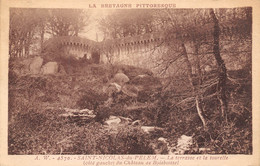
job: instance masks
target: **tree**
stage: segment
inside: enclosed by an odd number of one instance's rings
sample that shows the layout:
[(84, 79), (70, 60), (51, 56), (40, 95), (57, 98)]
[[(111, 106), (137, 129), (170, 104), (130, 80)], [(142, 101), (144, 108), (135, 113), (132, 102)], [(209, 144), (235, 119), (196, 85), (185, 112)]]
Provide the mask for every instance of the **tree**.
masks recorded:
[(10, 12), (9, 43), (9, 53), (11, 57), (16, 56), (20, 57), (23, 56), (28, 56), (29, 52), (30, 45), (31, 45), (37, 31), (37, 27), (40, 25), (42, 18), (40, 14), (39, 12), (38, 14), (38, 9), (31, 9), (23, 8), (25, 9), (19, 8), (20, 9), (12, 8), (11, 7)]
[(47, 26), (47, 33), (48, 33), (54, 36), (78, 36), (79, 32), (82, 31), (87, 24), (87, 21), (89, 18), (87, 11), (80, 9), (51, 9), (47, 12), (49, 12), (49, 16)]
[(80, 9), (42, 9), (16, 8), (10, 8), (9, 46), (9, 53), (11, 57), (15, 57), (28, 56), (30, 48), (33, 44), (39, 43), (40, 47), (42, 48), (44, 41), (46, 32), (54, 36), (77, 36), (84, 28), (87, 24), (86, 20), (87, 21), (89, 17), (87, 11)]
[[(196, 31), (197, 22), (196, 17), (198, 14), (202, 14), (195, 10), (192, 11), (188, 10), (169, 10), (165, 11), (166, 16), (159, 14), (159, 18), (162, 17), (161, 24), (164, 24), (163, 28), (165, 32), (164, 41), (167, 45), (169, 45), (167, 53), (166, 52), (167, 60), (171, 63), (165, 63), (167, 64), (164, 69), (165, 72), (172, 64), (180, 63), (185, 65), (184, 69), (182, 66), (183, 71), (188, 74), (187, 75), (192, 92), (191, 95), (193, 99), (194, 96), (197, 113), (203, 124), (204, 128), (207, 128), (207, 121), (206, 121), (202, 104), (202, 96), (200, 87), (202, 83), (200, 60), (198, 56), (199, 48), (201, 43), (203, 42), (204, 38), (200, 36), (198, 31)], [(193, 59), (196, 59), (193, 66), (188, 54), (186, 47), (187, 43), (190, 47), (195, 46), (194, 55)], [(178, 45), (176, 46), (172, 45)], [(197, 71), (197, 73), (194, 72)]]
[(156, 26), (153, 23), (153, 12), (154, 11), (150, 10), (132, 9), (134, 10), (117, 10), (112, 13), (105, 18), (101, 19), (99, 23), (100, 25), (99, 29), (104, 33), (105, 39), (113, 39), (131, 36), (140, 35), (147, 33), (150, 33), (156, 30)]
[(218, 65), (218, 74), (219, 72), (218, 79), (218, 89), (217, 87), (219, 101), (220, 101), (221, 108), (221, 112), (222, 118), (226, 120), (227, 122), (227, 105), (226, 88), (227, 74), (227, 70), (224, 62), (220, 54), (219, 42), (220, 31), (219, 22), (215, 14), (213, 9), (210, 9), (210, 14), (214, 23), (213, 38), (214, 38), (213, 45), (213, 53)]
[[(192, 91), (191, 99), (194, 99), (197, 112), (203, 124), (204, 128), (207, 128), (206, 124), (207, 124), (204, 114), (206, 112), (204, 105), (204, 99), (214, 96), (217, 96), (220, 106), (221, 111), (220, 115), (223, 121), (227, 121), (228, 100), (226, 91), (227, 71), (225, 63), (221, 54), (223, 50), (220, 45), (224, 46), (223, 41), (227, 39), (235, 45), (236, 42), (234, 36), (239, 36), (236, 40), (240, 42), (239, 38), (242, 39), (250, 37), (250, 30), (251, 22), (250, 9), (246, 8), (240, 9), (196, 9), (190, 10), (186, 9), (176, 10), (160, 10), (157, 14), (157, 20), (159, 21), (164, 32), (163, 41), (168, 48), (161, 58), (161, 64), (164, 72), (170, 69), (172, 66), (179, 69), (176, 75), (181, 75), (186, 74), (190, 84)], [(202, 72), (205, 70), (206, 61), (209, 61), (217, 67), (217, 82), (211, 85), (207, 85), (205, 77), (206, 78), (209, 73)], [(213, 87), (216, 85), (216, 92), (212, 94), (205, 94), (206, 90)], [(237, 52), (238, 55), (241, 55), (241, 52)], [(232, 41), (229, 39), (233, 37)], [(188, 47), (189, 52), (186, 51)]]

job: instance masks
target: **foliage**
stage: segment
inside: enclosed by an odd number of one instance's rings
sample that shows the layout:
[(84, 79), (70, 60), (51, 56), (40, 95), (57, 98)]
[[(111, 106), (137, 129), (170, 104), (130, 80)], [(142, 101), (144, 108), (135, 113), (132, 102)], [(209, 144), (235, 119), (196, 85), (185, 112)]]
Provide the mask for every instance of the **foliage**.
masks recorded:
[(88, 21), (88, 16), (87, 12), (81, 9), (53, 9), (49, 10), (50, 15), (48, 19), (47, 26), (47, 32), (53, 35), (54, 36), (78, 36), (78, 33), (83, 30), (83, 29), (86, 25), (87, 19)]
[(107, 98), (107, 96), (106, 95), (98, 94), (94, 91), (92, 90), (88, 90), (87, 94), (83, 95), (77, 103), (78, 106), (82, 109), (87, 108), (92, 110), (96, 110), (98, 106), (103, 104), (103, 103)]
[(153, 15), (152, 10), (151, 10), (132, 9), (134, 10), (117, 10), (105, 18), (100, 20), (100, 29), (104, 34), (104, 38), (107, 39), (112, 39), (130, 36), (139, 35), (147, 33), (150, 33), (156, 30), (155, 28), (156, 28), (153, 22)]
[(124, 127), (116, 134), (112, 134), (108, 131), (104, 129), (100, 123), (93, 122), (80, 126), (75, 123), (67, 122), (69, 121), (58, 116), (59, 110), (40, 110), (45, 112), (39, 112), (36, 110), (20, 112), (14, 122), (9, 125), (9, 154), (81, 154), (149, 154), (153, 153), (152, 149), (149, 146), (149, 139), (140, 129), (136, 128), (136, 129)]
[(43, 12), (39, 9), (31, 9), (23, 8), (25, 9), (19, 8), (20, 9), (12, 8), (10, 9), (10, 13), (9, 42), (9, 53), (11, 57), (18, 56), (24, 56), (23, 53), (24, 50), (26, 55), (30, 54), (29, 53), (29, 48), (33, 41), (36, 33), (37, 29), (44, 19), (46, 15), (47, 14)]
[[(168, 88), (167, 92), (162, 92), (158, 107), (159, 110), (158, 125), (166, 128), (166, 135), (170, 138), (173, 143), (177, 141), (176, 138), (184, 134), (189, 136), (194, 135), (194, 148), (199, 148), (203, 147), (211, 149), (207, 152), (200, 152), (193, 149), (187, 153), (199, 153), (222, 154), (252, 154), (252, 105), (251, 100), (252, 95), (251, 86), (251, 82), (250, 69), (242, 69), (244, 70), (232, 71), (228, 71), (229, 79), (227, 83), (227, 90), (229, 93), (229, 109), (227, 114), (228, 122), (224, 125), (219, 116), (220, 108), (217, 104), (217, 99), (214, 97), (203, 101), (207, 104), (204, 105), (207, 111), (206, 116), (209, 128), (206, 130), (202, 128), (202, 124), (196, 112), (195, 104), (190, 105), (188, 100), (181, 105), (177, 104), (178, 100), (178, 93), (174, 92), (170, 93)], [(182, 83), (180, 86), (189, 86)], [(178, 89), (176, 84), (174, 87)]]
[[(223, 32), (219, 36), (219, 48), (215, 49), (219, 52), (219, 57), (214, 59), (213, 51), (213, 27), (205, 25), (213, 22), (209, 15), (209, 9), (190, 11), (186, 9), (153, 13), (157, 18), (152, 21), (141, 19), (131, 11), (125, 15), (133, 14), (134, 18), (127, 22), (125, 17), (117, 20), (118, 13), (108, 17), (108, 22), (104, 22), (104, 34), (109, 30), (108, 38), (115, 38), (122, 36), (141, 34), (153, 31), (153, 24), (158, 23), (164, 32), (164, 45), (169, 49), (162, 53), (158, 62), (169, 75), (163, 79), (155, 77), (149, 70), (125, 65), (94, 65), (71, 58), (64, 58), (57, 48), (50, 55), (48, 61), (52, 58), (65, 68), (66, 73), (53, 76), (39, 76), (21, 75), (13, 70), (16, 64), (10, 62), (9, 84), (9, 154), (16, 154), (137, 154), (154, 153), (148, 145), (160, 136), (166, 137), (171, 145), (176, 145), (178, 138), (182, 135), (193, 136), (193, 149), (185, 153), (191, 154), (196, 153), (223, 154), (252, 154), (252, 80), (251, 51), (252, 38), (250, 28), (251, 8), (241, 9), (215, 9), (215, 24), (218, 20), (221, 26), (231, 21), (229, 25), (237, 27), (244, 21), (246, 28), (233, 33), (227, 32), (226, 36)], [(103, 90), (118, 70), (122, 70), (130, 79), (129, 84), (135, 86), (140, 90), (139, 97), (130, 97), (122, 92), (114, 95), (110, 106), (106, 105), (107, 96)], [(159, 135), (154, 133), (149, 136), (143, 133), (139, 127), (122, 126), (116, 134), (106, 128), (101, 124), (111, 115), (127, 117), (133, 120), (141, 120), (142, 125), (149, 125), (162, 127), (164, 131)], [(79, 125), (75, 122), (69, 121), (58, 116), (64, 107), (73, 108), (83, 108), (94, 109), (96, 114), (95, 121)], [(221, 118), (221, 106), (218, 93), (221, 66), (227, 65), (225, 89), (224, 94), (227, 100), (227, 122)], [(203, 125), (198, 110), (198, 106), (203, 111), (207, 126)], [(72, 35), (78, 33), (71, 29), (66, 25), (64, 30)], [(178, 42), (171, 38), (177, 30)], [(145, 79), (140, 79), (138, 75), (150, 75)], [(208, 148), (208, 152), (201, 152), (198, 148)], [(207, 31), (206, 35), (201, 35), (203, 30), (202, 25)], [(156, 87), (163, 80), (162, 88)], [(148, 17), (152, 13), (147, 13), (144, 18)], [(16, 68), (23, 68), (22, 65)]]
[[(153, 153), (149, 144), (159, 137), (163, 136), (169, 140), (170, 144), (175, 145), (179, 137), (184, 134), (189, 136), (193, 135), (194, 143), (193, 147), (205, 147), (211, 149), (206, 153), (219, 154), (225, 153), (230, 154), (252, 154), (252, 106), (250, 101), (251, 95), (251, 83), (250, 70), (230, 71), (228, 74), (230, 78), (228, 82), (229, 100), (229, 109), (228, 113), (229, 123), (223, 126), (219, 120), (218, 114), (220, 110), (217, 104), (214, 104), (214, 96), (209, 100), (205, 100), (205, 106), (212, 109), (207, 109), (207, 116), (210, 128), (207, 130), (202, 129), (202, 124), (196, 112), (194, 102), (185, 101), (181, 101), (186, 98), (184, 91), (188, 97), (190, 92), (189, 83), (184, 81), (173, 84), (166, 89), (152, 93), (145, 103), (141, 103), (121, 93), (114, 97), (114, 102), (110, 107), (106, 107), (103, 103), (103, 93), (99, 88), (105, 84), (100, 77), (95, 77), (95, 74), (99, 73), (101, 77), (105, 75), (106, 67), (99, 67), (95, 65), (87, 69), (89, 74), (83, 75), (67, 75), (41, 77), (23, 76), (16, 75), (9, 84), (9, 154), (102, 154), (149, 154)], [(127, 126), (122, 127), (116, 135), (104, 129), (102, 123), (111, 115), (128, 117), (134, 120), (141, 120), (142, 124), (156, 126), (164, 128), (164, 132), (159, 134), (154, 133), (150, 136), (145, 135), (140, 129)], [(59, 117), (63, 107), (72, 108), (94, 108), (95, 103), (100, 101), (95, 111), (97, 116), (95, 121), (82, 124)], [(201, 153), (200, 151), (193, 150), (186, 153)], [(137, 109), (127, 109), (134, 105)], [(213, 93), (208, 91), (206, 93)]]
[(23, 57), (29, 55), (29, 51), (33, 44), (38, 43), (42, 46), (45, 39), (45, 34), (47, 33), (53, 36), (78, 36), (78, 34), (84, 30), (85, 26), (87, 26), (87, 22), (89, 14), (85, 10), (79, 9), (43, 9), (15, 8), (11, 8), (10, 11), (9, 44), (9, 53), (11, 57), (16, 57), (14, 56)]

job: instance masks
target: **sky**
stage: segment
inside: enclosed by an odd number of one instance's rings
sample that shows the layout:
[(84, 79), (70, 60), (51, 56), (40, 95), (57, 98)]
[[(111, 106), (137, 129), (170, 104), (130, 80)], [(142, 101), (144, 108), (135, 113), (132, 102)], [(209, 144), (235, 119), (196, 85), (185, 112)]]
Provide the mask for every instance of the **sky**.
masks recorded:
[(104, 36), (102, 32), (98, 29), (98, 21), (114, 11), (114, 10), (109, 9), (103, 10), (105, 9), (92, 9), (94, 10), (90, 10), (90, 18), (88, 26), (85, 28), (83, 32), (79, 34), (79, 36), (87, 38), (92, 40), (97, 41), (97, 37), (98, 39), (98, 41), (102, 41)]

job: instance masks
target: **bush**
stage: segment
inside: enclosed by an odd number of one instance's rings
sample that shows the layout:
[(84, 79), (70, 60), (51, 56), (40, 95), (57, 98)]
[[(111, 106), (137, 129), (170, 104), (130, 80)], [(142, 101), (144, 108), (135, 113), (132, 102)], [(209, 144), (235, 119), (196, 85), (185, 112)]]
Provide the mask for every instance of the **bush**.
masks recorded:
[(96, 91), (89, 89), (86, 94), (82, 96), (77, 102), (78, 107), (81, 109), (85, 109), (85, 108), (93, 110), (96, 110), (98, 106), (102, 105), (103, 104), (106, 99), (107, 101), (107, 96), (103, 94), (98, 94)]
[(127, 126), (120, 128), (119, 132), (115, 135), (111, 141), (110, 145), (110, 154), (153, 154), (153, 151), (151, 147), (150, 146), (151, 141), (150, 137), (142, 132), (141, 129), (137, 128), (129, 127), (130, 126)]
[(41, 113), (40, 113), (35, 110), (31, 110), (24, 113), (20, 113), (12, 124), (9, 124), (9, 132), (8, 147), (9, 145), (8, 153), (11, 154), (63, 154), (149, 154), (153, 153), (152, 149), (149, 147), (150, 141), (148, 136), (142, 132), (140, 128), (134, 128), (127, 126), (123, 126), (119, 128), (117, 133), (114, 133), (104, 128), (100, 123), (94, 122), (87, 123), (79, 126), (76, 122), (72, 124), (69, 120), (59, 117), (58, 114), (59, 110), (47, 110)]

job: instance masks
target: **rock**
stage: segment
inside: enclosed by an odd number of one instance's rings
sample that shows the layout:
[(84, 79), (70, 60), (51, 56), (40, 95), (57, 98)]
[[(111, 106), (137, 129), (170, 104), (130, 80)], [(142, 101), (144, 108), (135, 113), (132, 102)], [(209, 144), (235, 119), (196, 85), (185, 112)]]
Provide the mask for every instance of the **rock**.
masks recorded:
[(122, 88), (122, 92), (128, 96), (132, 97), (136, 97), (134, 98), (138, 97), (138, 93), (139, 91), (137, 87), (133, 85), (125, 84)]
[(112, 82), (114, 83), (110, 83), (105, 91), (107, 92), (105, 93), (109, 95), (107, 96), (112, 96), (112, 94), (119, 93), (121, 90), (121, 86), (119, 84)]
[(212, 71), (212, 67), (210, 65), (206, 65), (204, 69), (206, 71), (204, 72), (208, 72)]
[(150, 134), (152, 132), (159, 131), (163, 131), (163, 128), (161, 128), (153, 126), (141, 126), (141, 128), (145, 133)]
[(120, 71), (116, 74), (115, 75), (113, 79), (113, 83), (114, 82), (120, 85), (121, 86), (122, 86), (126, 83), (130, 81), (129, 80), (128, 76), (123, 73)]
[(140, 89), (138, 90), (150, 90), (157, 89), (161, 87), (162, 87), (162, 85), (159, 79), (160, 78), (152, 77), (154, 76), (144, 75), (139, 75), (133, 78), (133, 79), (129, 81), (129, 84), (134, 85)]
[(130, 80), (139, 75), (153, 75), (152, 71), (151, 71), (148, 69), (137, 67), (126, 65), (125, 66), (121, 66), (123, 67), (121, 68), (124, 72), (129, 78)]
[(151, 143), (150, 145), (152, 148), (155, 154), (168, 154), (168, 144), (165, 138), (161, 137), (156, 141)]
[(31, 74), (39, 74), (43, 63), (43, 59), (40, 57), (35, 57), (31, 62), (29, 66), (29, 69)]
[(185, 154), (186, 151), (190, 150), (193, 143), (193, 141), (192, 136), (190, 136), (182, 135), (179, 139), (178, 137), (178, 142), (177, 147), (175, 153), (176, 154)]
[(82, 110), (74, 109), (65, 108), (64, 111), (65, 109), (65, 113), (61, 114), (60, 116), (64, 117), (68, 117), (80, 119), (84, 120), (89, 119), (93, 119), (97, 116), (95, 115), (93, 110), (85, 109)]
[(161, 90), (162, 86), (160, 79), (152, 76), (146, 75), (138, 75), (128, 82), (131, 86), (135, 87), (135, 89), (138, 89), (137, 101), (143, 103), (144, 103), (150, 100), (153, 95), (157, 93), (157, 92)]
[(120, 124), (121, 120), (119, 117), (115, 116), (110, 116), (109, 119), (104, 122), (104, 124), (109, 126), (114, 125), (116, 125)]
[(141, 75), (136, 76), (136, 78), (140, 77), (141, 78), (147, 77), (148, 75), (143, 74)]
[(212, 150), (209, 148), (199, 148), (199, 153), (206, 154), (210, 151)]
[(175, 147), (171, 144), (169, 142), (166, 138), (161, 137), (157, 139), (159, 140), (158, 141), (162, 143), (165, 147), (166, 150), (167, 148), (167, 154), (170, 155), (174, 155), (175, 153), (174, 152), (176, 151), (176, 147)]
[(84, 109), (80, 110), (79, 109), (79, 113), (84, 114), (94, 115), (94, 110)]
[(110, 116), (109, 119), (104, 122), (106, 125), (120, 124), (125, 125), (131, 124), (132, 120), (131, 118), (128, 118), (120, 116)]
[(131, 123), (132, 119), (120, 116), (110, 116), (109, 119), (108, 119), (104, 122), (104, 126), (106, 130), (108, 130), (110, 134), (116, 134), (121, 130), (128, 126)]
[(93, 110), (85, 109), (81, 109), (83, 110), (75, 109), (65, 108), (63, 109), (67, 112), (75, 113), (88, 114), (94, 114), (94, 111)]
[(167, 143), (167, 139), (162, 137), (161, 137), (157, 139), (159, 140), (158, 141), (162, 142)]
[(113, 87), (114, 88), (116, 92), (120, 92), (121, 90), (121, 86), (119, 84), (115, 83), (111, 83), (110, 82), (109, 87)]
[(50, 62), (46, 63), (46, 64), (42, 66), (41, 70), (42, 74), (54, 74), (58, 72), (58, 66), (57, 62)]
[(147, 126), (142, 126), (141, 128), (144, 132), (149, 134), (150, 132), (155, 131), (155, 127)]

